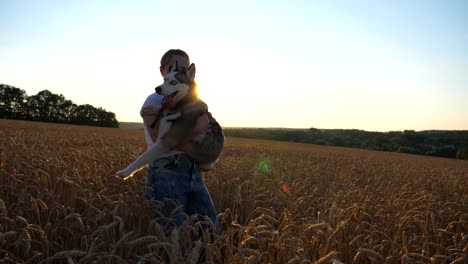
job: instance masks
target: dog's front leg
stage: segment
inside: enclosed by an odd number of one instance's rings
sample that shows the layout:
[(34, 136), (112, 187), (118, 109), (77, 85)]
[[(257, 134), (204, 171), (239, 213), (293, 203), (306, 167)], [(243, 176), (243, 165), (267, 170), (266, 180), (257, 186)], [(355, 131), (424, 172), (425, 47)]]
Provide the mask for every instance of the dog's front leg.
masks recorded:
[(158, 137), (155, 143), (145, 152), (126, 168), (116, 173), (117, 177), (126, 178), (131, 176), (145, 165), (156, 159), (160, 158), (167, 153), (172, 150), (174, 146), (177, 142), (172, 142), (172, 140), (164, 140), (164, 138), (171, 128), (173, 124), (173, 122), (181, 116), (181, 112), (177, 112), (161, 118), (159, 125)]
[(145, 152), (141, 155), (131, 164), (126, 168), (116, 173), (116, 176), (123, 178), (126, 178), (131, 176), (137, 171), (150, 162), (159, 158), (170, 150), (170, 148), (166, 146), (160, 141), (159, 140), (154, 144)]
[(168, 152), (173, 148), (172, 143), (162, 139), (169, 131), (174, 121), (180, 117), (182, 113), (178, 112), (161, 118), (159, 125), (158, 137), (155, 143), (145, 152), (126, 168), (116, 173), (117, 176), (123, 178), (130, 177), (137, 171), (145, 165), (161, 157)]

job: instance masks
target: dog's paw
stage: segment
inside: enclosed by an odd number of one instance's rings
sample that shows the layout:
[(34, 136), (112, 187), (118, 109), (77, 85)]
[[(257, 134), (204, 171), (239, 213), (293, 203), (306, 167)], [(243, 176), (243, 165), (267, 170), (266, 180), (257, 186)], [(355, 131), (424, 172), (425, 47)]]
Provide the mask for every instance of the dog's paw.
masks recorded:
[(130, 173), (125, 170), (120, 170), (122, 171), (118, 171), (115, 175), (117, 177), (123, 179), (125, 179), (133, 175), (130, 174), (132, 173)]
[(182, 115), (181, 112), (177, 112), (175, 113), (170, 114), (166, 116), (165, 115), (165, 120), (168, 121), (173, 121), (177, 119)]

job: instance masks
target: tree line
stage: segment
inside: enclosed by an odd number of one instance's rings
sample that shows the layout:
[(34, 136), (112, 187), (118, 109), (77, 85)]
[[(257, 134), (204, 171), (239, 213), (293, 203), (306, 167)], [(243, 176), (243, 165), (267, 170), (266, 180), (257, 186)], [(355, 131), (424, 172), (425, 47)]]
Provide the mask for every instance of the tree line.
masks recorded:
[(118, 127), (119, 123), (114, 113), (107, 111), (101, 107), (97, 108), (88, 104), (78, 105), (65, 98), (62, 94), (58, 95), (47, 90), (39, 91), (36, 95), (28, 96), (24, 90), (5, 84), (0, 84), (0, 118), (26, 120), (46, 122), (61, 123), (108, 127)]
[(320, 145), (346, 147), (359, 148), (373, 150), (397, 152), (441, 157), (463, 159), (468, 160), (468, 131), (417, 131), (411, 130), (384, 132), (372, 132), (354, 129), (319, 129), (315, 128), (305, 129), (278, 129), (256, 128), (225, 128), (223, 133), (227, 136), (260, 139), (304, 143), (308, 143)]

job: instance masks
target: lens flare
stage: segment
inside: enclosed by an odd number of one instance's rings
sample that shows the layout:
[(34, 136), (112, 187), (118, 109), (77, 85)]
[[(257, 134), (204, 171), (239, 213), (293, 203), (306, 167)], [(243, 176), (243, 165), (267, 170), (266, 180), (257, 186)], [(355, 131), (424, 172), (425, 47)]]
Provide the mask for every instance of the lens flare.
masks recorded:
[(257, 166), (256, 166), (258, 171), (262, 173), (265, 173), (270, 171), (271, 169), (271, 158), (269, 157), (263, 157), (257, 162)]

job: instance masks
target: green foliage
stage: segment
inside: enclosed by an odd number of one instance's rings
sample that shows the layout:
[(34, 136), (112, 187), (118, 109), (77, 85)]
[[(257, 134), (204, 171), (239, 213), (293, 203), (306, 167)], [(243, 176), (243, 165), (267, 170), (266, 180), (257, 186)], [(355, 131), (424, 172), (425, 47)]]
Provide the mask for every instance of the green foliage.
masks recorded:
[(253, 128), (224, 128), (225, 136), (260, 139), (295, 142), (331, 146), (359, 148), (372, 150), (385, 151), (434, 156), (450, 158), (468, 159), (468, 131), (423, 131), (417, 132), (413, 130), (382, 132), (372, 132), (354, 129), (349, 130), (339, 129), (319, 129), (315, 128), (305, 129), (275, 129)]
[(26, 102), (26, 95), (25, 91), (15, 87), (1, 84), (0, 87), (0, 117), (12, 119), (19, 119), (22, 115), (22, 110), (25, 106)]
[(58, 95), (46, 90), (41, 91), (35, 95), (28, 97), (25, 91), (9, 85), (0, 84), (0, 118), (28, 120), (47, 122), (62, 123), (109, 127), (118, 127), (119, 124), (114, 113), (108, 112), (101, 108), (96, 108), (88, 104), (82, 105), (76, 105), (71, 100), (67, 100), (62, 94)]
[(465, 146), (461, 147), (457, 150), (456, 157), (457, 159), (461, 159), (468, 160), (468, 146)]

